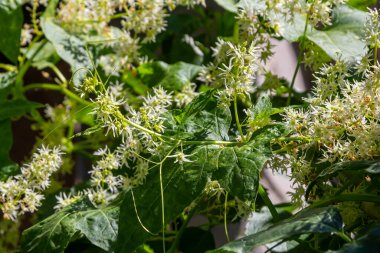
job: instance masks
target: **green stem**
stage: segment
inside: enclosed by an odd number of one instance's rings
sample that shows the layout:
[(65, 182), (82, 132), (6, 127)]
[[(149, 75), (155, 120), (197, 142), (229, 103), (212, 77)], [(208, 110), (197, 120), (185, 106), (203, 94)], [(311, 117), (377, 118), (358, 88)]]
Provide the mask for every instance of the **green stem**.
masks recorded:
[(368, 194), (340, 194), (342, 195), (337, 195), (325, 200), (322, 200), (314, 203), (309, 207), (317, 207), (324, 206), (338, 202), (352, 201), (355, 202), (376, 202), (380, 203), (380, 196)]
[(374, 50), (374, 65), (376, 66), (377, 65), (378, 55), (378, 44), (376, 43)]
[(63, 83), (67, 84), (67, 80), (60, 70), (53, 64), (49, 64), (49, 66), (55, 73), (62, 83)]
[(17, 70), (18, 69), (14, 66), (9, 64), (0, 63), (0, 68), (5, 70), (9, 72), (13, 72)]
[(228, 197), (228, 193), (227, 191), (225, 196), (224, 211), (224, 228), (227, 241), (230, 242), (229, 233), (228, 235), (227, 220), (227, 211)]
[(32, 9), (32, 21), (34, 33), (37, 35), (41, 35), (42, 33), (39, 29), (37, 22), (37, 10), (39, 3), (38, 5), (38, 1), (33, 1), (32, 6), (33, 4)]
[(164, 196), (164, 192), (163, 183), (162, 170), (163, 164), (165, 161), (170, 155), (177, 147), (179, 143), (177, 143), (168, 153), (163, 159), (160, 163), (159, 169), (160, 185), (161, 204), (162, 222), (162, 240), (163, 246), (162, 244), (163, 250), (163, 252), (166, 253), (165, 236), (165, 224), (166, 226), (165, 219), (165, 215)]
[(186, 145), (239, 145), (243, 144), (241, 142), (231, 141), (224, 141), (210, 140), (207, 140), (203, 141), (181, 141), (181, 144)]
[(335, 233), (345, 241), (349, 243), (352, 242), (352, 239), (343, 232), (337, 232)]
[(293, 90), (295, 82), (300, 66), (304, 51), (304, 43), (307, 31), (309, 19), (309, 12), (306, 16), (305, 26), (304, 29), (300, 43), (300, 51), (297, 58), (297, 63), (296, 68), (293, 74), (293, 75), (289, 89), (289, 92), (287, 102), (287, 106), (289, 106), (293, 95)]
[(15, 88), (16, 94), (15, 92), (15, 97), (22, 97), (23, 95), (22, 89), (23, 83), (23, 78), (30, 66), (31, 65), (34, 58), (39, 52), (47, 42), (46, 38), (45, 40), (43, 40), (39, 46), (30, 58), (23, 64), (22, 64), (16, 77), (15, 84)]
[(66, 88), (58, 85), (45, 83), (38, 83), (34, 84), (31, 84), (24, 87), (23, 86), (23, 90), (24, 92), (32, 89), (43, 89), (60, 91), (68, 97), (79, 103), (90, 106), (93, 106), (93, 104), (81, 98)]
[(275, 207), (271, 201), (266, 191), (262, 185), (260, 183), (259, 187), (258, 192), (260, 196), (263, 200), (267, 207), (268, 207), (271, 214), (274, 220), (274, 221), (278, 221), (280, 217)]
[(237, 102), (237, 97), (235, 94), (233, 103), (234, 105), (234, 110), (235, 118), (239, 133), (240, 133), (243, 143), (245, 140), (242, 129), (239, 119), (238, 113)]

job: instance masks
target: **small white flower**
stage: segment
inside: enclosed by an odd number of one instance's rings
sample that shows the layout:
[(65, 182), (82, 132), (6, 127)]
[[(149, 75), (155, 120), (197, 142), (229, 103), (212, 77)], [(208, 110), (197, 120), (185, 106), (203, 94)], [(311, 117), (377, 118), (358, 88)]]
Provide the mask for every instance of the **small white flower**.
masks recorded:
[(185, 154), (181, 151), (177, 151), (175, 155), (167, 156), (170, 157), (176, 158), (174, 162), (175, 163), (183, 164), (184, 163), (189, 162), (193, 162), (186, 157), (188, 157), (192, 155), (187, 155)]

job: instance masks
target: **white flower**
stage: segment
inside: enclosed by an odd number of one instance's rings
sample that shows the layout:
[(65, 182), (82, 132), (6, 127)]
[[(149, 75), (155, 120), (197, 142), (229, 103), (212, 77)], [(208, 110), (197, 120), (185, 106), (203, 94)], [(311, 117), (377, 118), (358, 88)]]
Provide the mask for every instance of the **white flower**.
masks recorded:
[(181, 151), (177, 151), (175, 155), (167, 156), (170, 157), (174, 157), (176, 158), (174, 162), (175, 163), (183, 164), (184, 163), (189, 162), (193, 162), (186, 157), (192, 156), (191, 155), (187, 155), (185, 154)]

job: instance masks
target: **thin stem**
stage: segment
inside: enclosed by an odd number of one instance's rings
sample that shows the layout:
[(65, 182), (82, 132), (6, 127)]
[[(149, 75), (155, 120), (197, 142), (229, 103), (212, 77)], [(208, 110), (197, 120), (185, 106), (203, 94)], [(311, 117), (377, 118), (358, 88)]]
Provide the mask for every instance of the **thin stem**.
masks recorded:
[(307, 31), (309, 19), (309, 13), (307, 13), (306, 18), (304, 30), (302, 36), (300, 43), (300, 51), (297, 58), (297, 63), (296, 68), (293, 74), (293, 75), (289, 89), (289, 92), (287, 102), (287, 106), (289, 106), (293, 95), (293, 90), (295, 82), (300, 66), (304, 51), (304, 43)]
[(23, 86), (23, 90), (24, 92), (32, 89), (43, 89), (60, 91), (68, 97), (82, 104), (86, 105), (93, 106), (93, 104), (79, 97), (75, 94), (66, 88), (58, 85), (45, 83), (37, 83), (35, 84), (31, 84), (24, 87)]
[(5, 70), (9, 72), (13, 72), (17, 70), (18, 69), (14, 66), (9, 64), (0, 63), (0, 68)]
[(258, 192), (260, 196), (263, 200), (267, 207), (268, 207), (271, 214), (275, 222), (279, 220), (279, 215), (275, 207), (271, 201), (266, 191), (262, 185), (260, 183), (259, 187)]
[(229, 233), (228, 235), (227, 220), (227, 209), (228, 197), (228, 193), (227, 191), (225, 196), (224, 211), (224, 228), (226, 237), (228, 242), (230, 242)]
[(31, 65), (34, 58), (39, 52), (47, 42), (46, 38), (45, 40), (43, 40), (39, 46), (30, 58), (22, 65), (21, 66), (18, 73), (16, 77), (15, 86), (16, 93), (15, 96), (18, 97), (22, 96), (22, 94), (23, 78), (30, 66)]
[(352, 242), (352, 239), (343, 232), (336, 232), (337, 235), (345, 241), (349, 243)]
[(61, 82), (66, 84), (67, 82), (67, 80), (60, 70), (53, 64), (49, 64), (49, 66), (54, 72), (58, 77), (59, 78)]
[(233, 103), (234, 105), (234, 110), (235, 118), (239, 133), (240, 133), (243, 143), (245, 140), (242, 129), (239, 119), (238, 113), (237, 102), (237, 97), (235, 94)]
[(243, 144), (241, 142), (231, 141), (224, 141), (210, 140), (207, 140), (203, 141), (181, 141), (181, 144), (186, 145), (239, 145)]
[(325, 200), (322, 200), (318, 202), (313, 203), (310, 207), (316, 207), (325, 206), (333, 203), (340, 202), (350, 201), (357, 202), (355, 201), (362, 202), (375, 202), (380, 203), (380, 196), (368, 194), (340, 194), (342, 195), (337, 195)]
[(149, 229), (144, 226), (140, 218), (138, 213), (136, 204), (134, 196), (133, 189), (131, 189), (131, 193), (134, 206), (136, 216), (140, 224), (144, 230), (148, 233), (152, 235), (158, 235), (156, 234), (151, 232)]
[(38, 5), (38, 1), (33, 1), (32, 12), (32, 18), (33, 30), (36, 35), (41, 35), (42, 33), (39, 29), (37, 22), (37, 10), (39, 3)]
[(165, 161), (170, 155), (177, 147), (179, 143), (177, 143), (168, 153), (163, 159), (160, 163), (159, 169), (160, 185), (161, 204), (162, 222), (162, 234), (163, 252), (166, 253), (165, 236), (165, 217), (164, 197), (164, 192), (163, 183), (162, 170), (163, 164)]
[(374, 65), (376, 66), (377, 65), (378, 57), (378, 44), (376, 43), (374, 50)]

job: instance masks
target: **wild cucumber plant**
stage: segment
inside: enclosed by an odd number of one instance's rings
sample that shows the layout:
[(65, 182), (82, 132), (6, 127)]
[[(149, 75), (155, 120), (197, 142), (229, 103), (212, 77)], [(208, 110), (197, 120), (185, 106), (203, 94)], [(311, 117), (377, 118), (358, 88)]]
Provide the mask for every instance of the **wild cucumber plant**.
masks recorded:
[[(339, 0), (214, 0), (107, 0), (95, 1), (69, 0), (31, 1), (7, 0), (0, 3), (1, 58), (0, 69), (0, 211), (0, 252), (249, 252), (263, 244), (272, 252), (376, 252), (379, 246), (379, 154), (380, 72), (378, 62), (380, 18), (373, 1)], [(273, 38), (298, 42), (299, 52), (292, 79), (288, 81), (271, 73), (265, 65), (273, 54)], [(265, 168), (289, 175), (294, 189), (291, 203), (274, 206), (261, 183), (261, 172)], [(28, 119), (37, 136), (29, 159), (14, 161), (14, 154), (20, 147), (12, 142), (20, 134), (11, 127), (21, 121)], [(313, 89), (304, 93), (294, 91), (295, 80), (303, 64), (313, 73)], [(224, 225), (226, 244), (216, 246), (211, 231), (217, 225)], [(240, 239), (233, 238), (227, 225), (245, 218)], [(58, 95), (54, 104), (42, 104), (33, 98), (44, 93)], [(208, 221), (197, 227), (188, 225), (195, 215), (203, 215)], [(263, 82), (258, 82), (257, 76), (265, 77)]]

